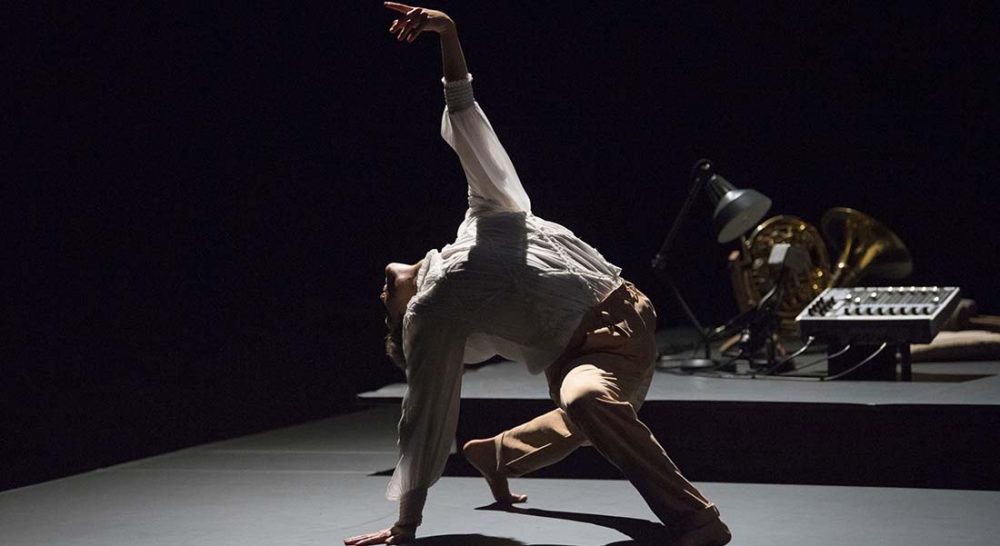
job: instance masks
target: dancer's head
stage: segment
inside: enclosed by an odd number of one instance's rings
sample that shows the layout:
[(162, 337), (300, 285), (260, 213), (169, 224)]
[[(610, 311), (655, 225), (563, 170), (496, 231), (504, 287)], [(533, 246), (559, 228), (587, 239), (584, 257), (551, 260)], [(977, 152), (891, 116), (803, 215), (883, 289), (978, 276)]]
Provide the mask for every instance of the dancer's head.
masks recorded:
[(402, 347), (402, 319), (409, 301), (416, 294), (416, 277), (422, 262), (414, 264), (390, 263), (385, 267), (385, 281), (380, 298), (385, 308), (385, 323), (389, 330), (386, 340), (386, 351), (389, 357), (401, 368), (405, 368), (405, 363)]

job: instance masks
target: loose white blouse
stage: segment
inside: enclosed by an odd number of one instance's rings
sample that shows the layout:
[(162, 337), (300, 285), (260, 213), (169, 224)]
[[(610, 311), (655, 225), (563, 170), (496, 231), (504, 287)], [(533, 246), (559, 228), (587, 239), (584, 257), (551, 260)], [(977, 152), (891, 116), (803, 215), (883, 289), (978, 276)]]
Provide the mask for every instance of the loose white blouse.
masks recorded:
[(463, 362), (479, 362), (498, 354), (510, 360), (524, 362), (532, 373), (540, 373), (562, 353), (586, 311), (621, 285), (620, 269), (606, 261), (601, 254), (566, 228), (532, 215), (529, 199), (511, 161), (481, 107), (474, 101), (470, 74), (462, 81), (444, 82), (446, 103), (440, 134), (459, 156), (468, 182), (468, 209), (454, 241), (441, 249), (428, 251), (416, 278), (417, 292), (408, 304), (403, 319), (403, 341), (408, 389), (403, 399), (399, 435), (400, 458), (387, 490), (388, 499), (402, 499), (401, 523), (418, 523), (426, 491), (441, 475), (456, 433)]

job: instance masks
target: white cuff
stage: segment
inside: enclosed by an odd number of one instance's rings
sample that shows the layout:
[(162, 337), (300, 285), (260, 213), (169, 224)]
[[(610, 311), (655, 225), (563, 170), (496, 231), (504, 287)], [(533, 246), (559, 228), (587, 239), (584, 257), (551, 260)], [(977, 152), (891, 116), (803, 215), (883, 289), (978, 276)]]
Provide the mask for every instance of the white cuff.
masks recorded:
[(399, 512), (399, 519), (396, 524), (401, 527), (414, 529), (422, 523), (422, 514), (427, 496), (427, 488), (418, 488), (405, 493), (400, 497)]
[(449, 112), (455, 112), (470, 107), (474, 102), (474, 97), (471, 83), (473, 79), (471, 74), (467, 74), (463, 80), (447, 81), (443, 78), (441, 80), (444, 87), (444, 93), (445, 99)]

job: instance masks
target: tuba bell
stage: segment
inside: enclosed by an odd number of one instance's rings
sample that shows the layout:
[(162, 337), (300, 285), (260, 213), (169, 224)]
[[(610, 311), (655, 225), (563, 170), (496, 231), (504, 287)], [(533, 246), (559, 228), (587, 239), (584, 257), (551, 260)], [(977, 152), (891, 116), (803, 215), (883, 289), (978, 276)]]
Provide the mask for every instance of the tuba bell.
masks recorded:
[[(894, 280), (905, 277), (912, 272), (912, 258), (904, 243), (888, 228), (867, 214), (845, 207), (836, 207), (825, 212), (820, 222), (825, 240), (814, 226), (795, 216), (785, 215), (772, 217), (761, 223), (749, 236), (742, 239), (740, 249), (729, 256), (731, 280), (740, 310), (744, 311), (754, 306), (783, 278), (782, 292), (784, 297), (776, 311), (781, 331), (787, 334), (797, 334), (796, 316), (826, 288), (853, 286), (868, 276)], [(779, 271), (767, 265), (768, 257), (773, 246), (784, 243), (799, 246), (808, 254), (811, 263), (805, 272), (798, 275), (781, 277)], [(831, 267), (827, 244), (840, 249), (836, 263)]]
[(898, 236), (881, 223), (865, 213), (846, 207), (837, 207), (826, 211), (821, 220), (822, 230), (828, 241), (841, 248), (840, 254), (831, 274), (830, 287), (845, 287), (856, 286), (859, 281), (866, 277), (875, 277), (885, 279), (899, 279), (907, 277), (912, 271), (912, 258), (907, 248)]

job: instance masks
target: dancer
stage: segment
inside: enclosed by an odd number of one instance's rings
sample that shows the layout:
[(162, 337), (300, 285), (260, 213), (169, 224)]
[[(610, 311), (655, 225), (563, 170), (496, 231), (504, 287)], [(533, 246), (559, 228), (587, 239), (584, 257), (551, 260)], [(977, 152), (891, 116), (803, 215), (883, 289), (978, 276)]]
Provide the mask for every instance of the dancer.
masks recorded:
[(388, 264), (381, 298), (386, 308), (387, 352), (406, 372), (408, 384), (399, 429), (400, 458), (386, 495), (399, 501), (399, 519), (392, 528), (344, 540), (347, 545), (402, 544), (414, 541), (429, 488), (442, 474), (457, 425), (463, 362), (478, 362), (496, 354), (525, 363), (531, 372), (545, 374), (556, 409), (492, 438), (469, 441), (463, 448), (464, 455), (483, 474), (497, 503), (523, 503), (527, 496), (511, 493), (507, 480), (557, 462), (582, 445), (591, 445), (620, 469), (664, 524), (664, 543), (686, 546), (727, 544), (731, 537), (716, 508), (680, 472), (636, 414), (651, 383), (656, 355), (654, 310), (648, 299), (595, 250), (564, 227), (533, 215), (528, 197), (511, 162), (475, 97), (454, 22), (443, 12), (386, 1), (385, 7), (400, 13), (388, 29), (401, 42), (412, 42), (423, 32), (437, 33), (441, 42), (446, 106), (440, 134), (458, 155), (466, 175), (469, 207), (454, 242), (412, 264)]

